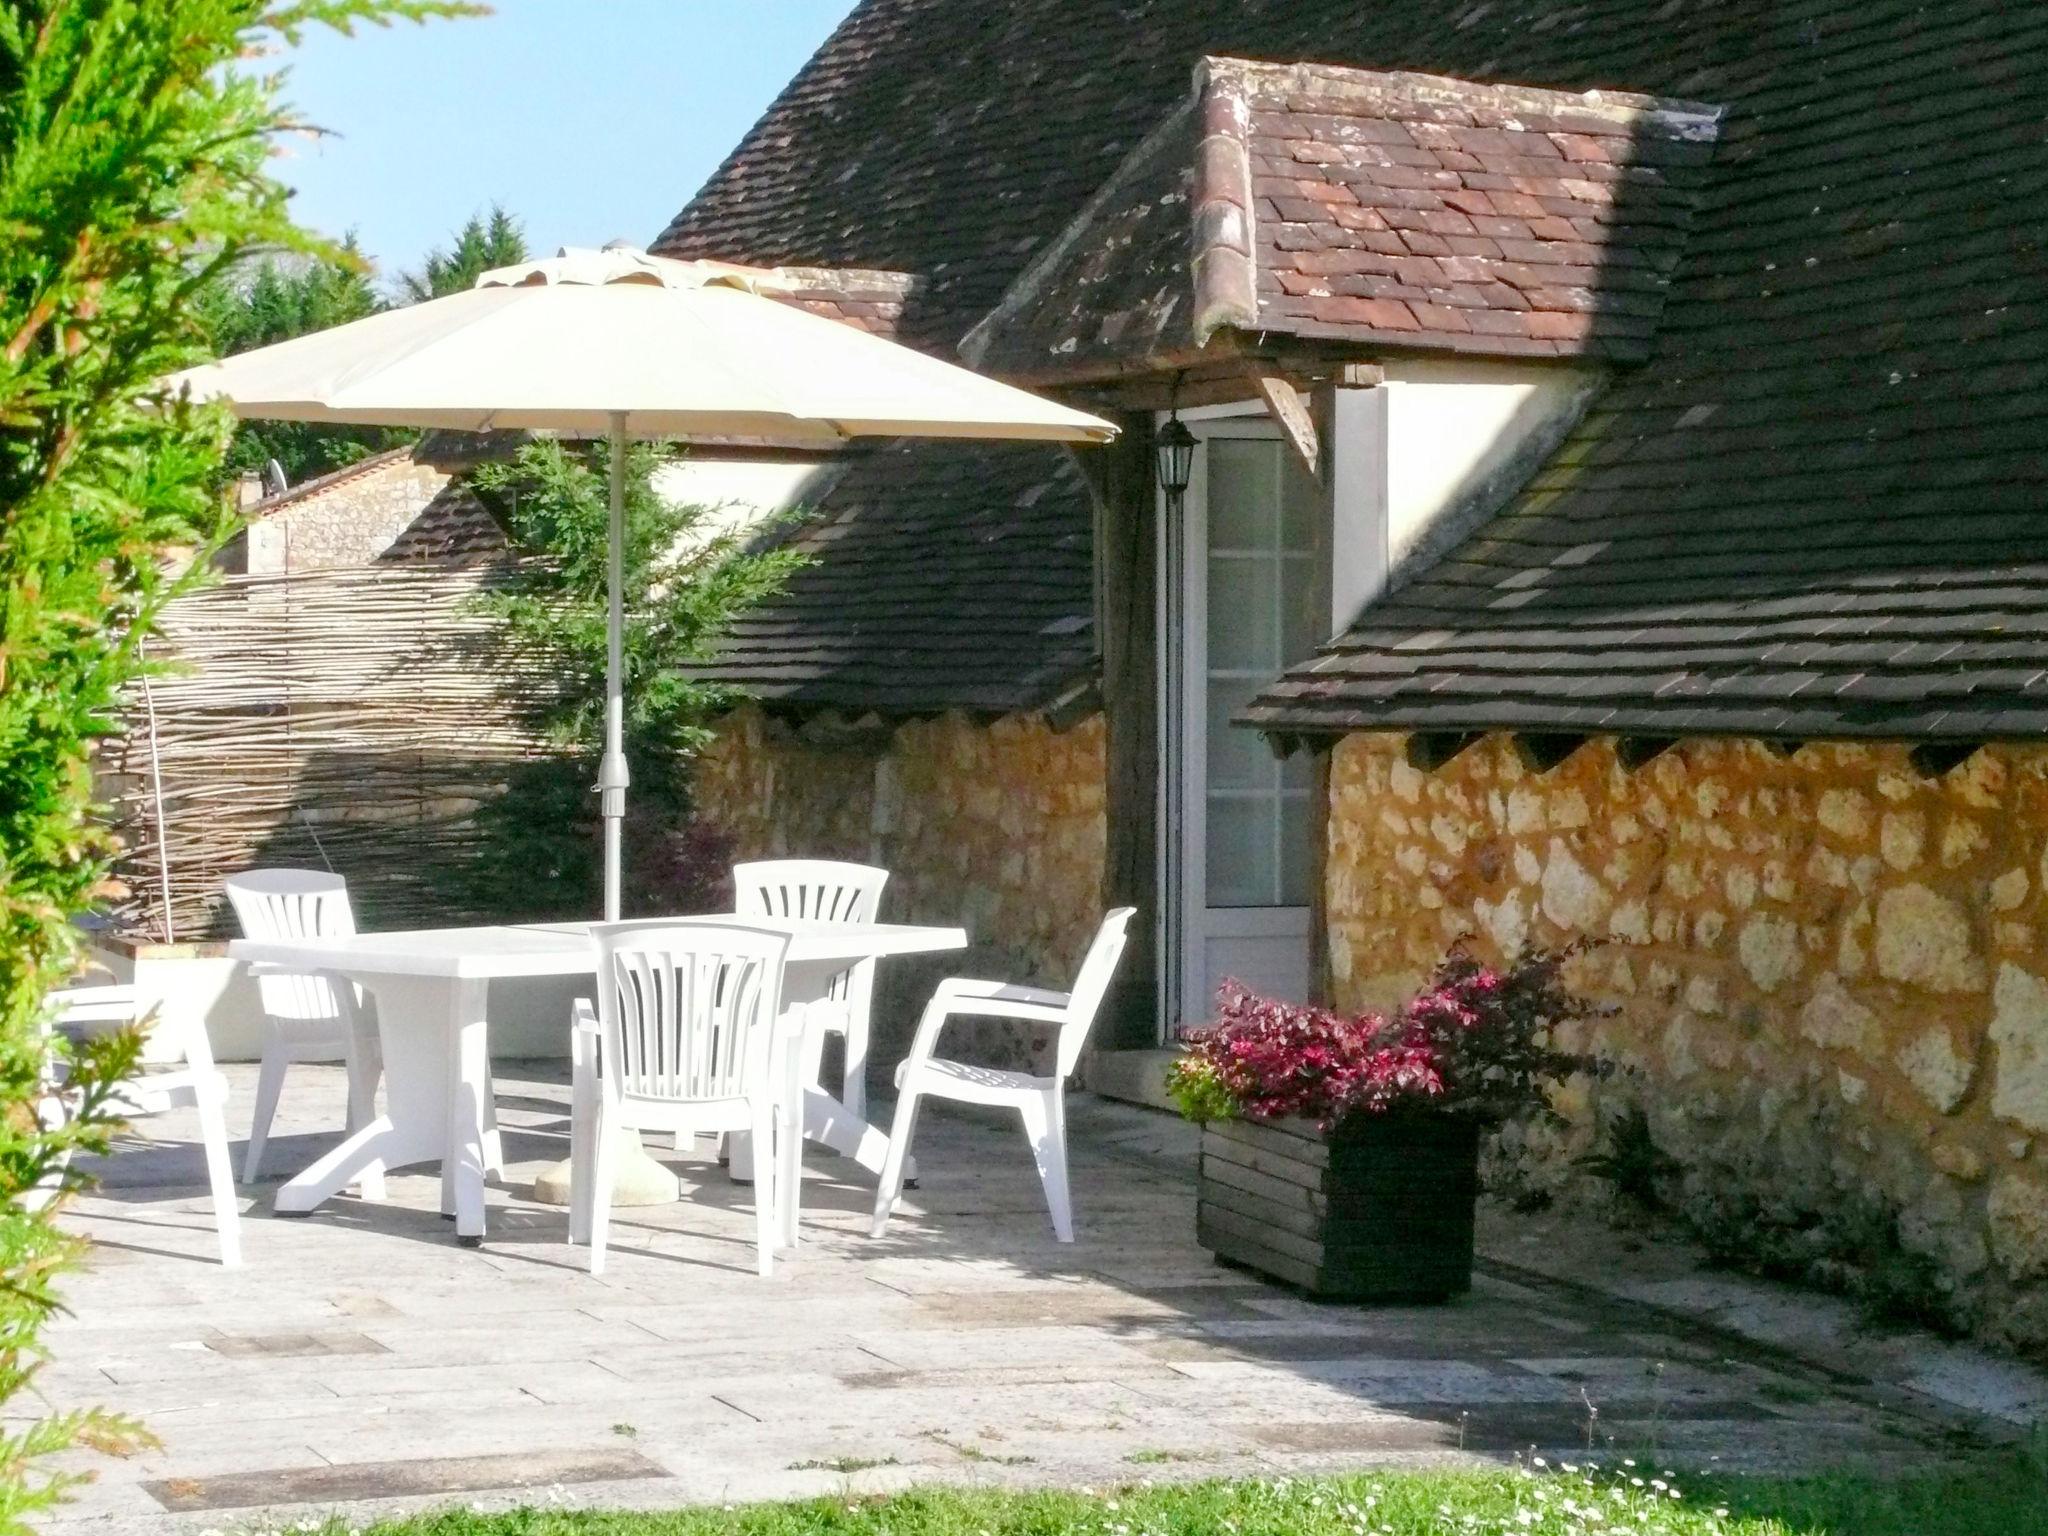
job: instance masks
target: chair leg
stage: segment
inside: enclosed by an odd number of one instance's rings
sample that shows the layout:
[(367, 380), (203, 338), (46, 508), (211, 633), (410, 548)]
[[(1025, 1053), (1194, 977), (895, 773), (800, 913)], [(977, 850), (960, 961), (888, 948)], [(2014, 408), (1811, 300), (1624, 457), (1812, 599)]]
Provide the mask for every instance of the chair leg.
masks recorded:
[(588, 1243), (590, 1239), (596, 1125), (599, 1109), (594, 1043), (579, 1031), (572, 1039), (572, 1085), (570, 1149), (571, 1171), (571, 1193), (567, 1240), (570, 1244)]
[(254, 1183), (260, 1176), (262, 1160), (288, 1063), (285, 1043), (273, 1030), (266, 1034), (249, 1137), (244, 1155), (243, 1182)]
[(1038, 1170), (1056, 1237), (1061, 1243), (1072, 1243), (1073, 1235), (1066, 1152), (1063, 1095), (1058, 1088), (1041, 1095), (1035, 1095), (1020, 1104), (1025, 1130), (1032, 1143)]
[(871, 1237), (881, 1237), (900, 1197), (905, 1175), (905, 1167), (920, 1105), (920, 1095), (911, 1077), (900, 1091), (895, 1110), (871, 1225)]
[(757, 1151), (753, 1187), (757, 1233), (757, 1273), (765, 1279), (772, 1274), (774, 1252), (781, 1223), (777, 1195), (782, 1193), (775, 1152), (776, 1108), (771, 1098), (766, 1094), (757, 1096), (754, 1106), (752, 1143)]
[(775, 1115), (776, 1194), (780, 1214), (779, 1231), (783, 1245), (794, 1250), (800, 1242), (800, 1211), (803, 1188), (803, 1155), (805, 1143), (804, 1106), (805, 1079), (801, 1052), (786, 1042), (777, 1054), (776, 1065), (780, 1068)]
[(197, 1110), (207, 1168), (221, 1261), (224, 1267), (240, 1267), (241, 1261), (238, 1202), (232, 1172), (224, 1110), (224, 1093), (211, 1093), (203, 1083), (198, 1094)]
[(593, 1276), (602, 1274), (604, 1269), (618, 1140), (622, 1133), (613, 1116), (600, 1105), (594, 1129), (588, 1223), (589, 1271)]

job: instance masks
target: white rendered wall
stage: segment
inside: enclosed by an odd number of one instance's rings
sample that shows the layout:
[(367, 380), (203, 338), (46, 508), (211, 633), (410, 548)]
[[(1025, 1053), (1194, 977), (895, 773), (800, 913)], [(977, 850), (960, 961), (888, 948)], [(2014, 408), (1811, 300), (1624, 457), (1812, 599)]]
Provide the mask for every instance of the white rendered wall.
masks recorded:
[(745, 460), (688, 456), (656, 473), (654, 489), (670, 503), (706, 508), (708, 513), (700, 529), (706, 538), (742, 533), (771, 516), (804, 505), (830, 470), (821, 460)]
[(1397, 570), (1434, 523), (1481, 500), (1496, 502), (1535, 469), (1535, 463), (1579, 414), (1600, 378), (1591, 371), (1556, 366), (1460, 361), (1408, 360), (1387, 363), (1380, 391), (1385, 398), (1387, 445), (1385, 490), (1387, 551), (1391, 566)]

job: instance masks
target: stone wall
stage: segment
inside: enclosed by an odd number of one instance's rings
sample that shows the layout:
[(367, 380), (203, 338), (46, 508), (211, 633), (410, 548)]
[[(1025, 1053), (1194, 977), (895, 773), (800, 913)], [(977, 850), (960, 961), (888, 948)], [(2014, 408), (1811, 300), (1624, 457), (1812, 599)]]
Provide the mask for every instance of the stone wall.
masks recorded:
[[(698, 814), (738, 838), (738, 858), (805, 857), (844, 858), (881, 865), (892, 872), (883, 914), (893, 920), (962, 925), (971, 937), (969, 952), (882, 965), (874, 1025), (878, 1068), (899, 1059), (933, 980), (950, 973), (1059, 985), (1069, 980), (1100, 918), (1104, 863), (1104, 730), (1098, 715), (1062, 732), (1035, 718), (1007, 717), (982, 726), (956, 715), (905, 723), (871, 745), (833, 749), (811, 745), (751, 707), (730, 716), (694, 771)], [(985, 1060), (1022, 1060), (1020, 1032), (1000, 1026), (975, 1030)]]
[(1487, 738), (1432, 773), (1409, 767), (1396, 736), (1349, 737), (1334, 750), (1328, 877), (1331, 976), (1341, 1005), (1383, 1004), (1408, 989), (1451, 941), (1468, 933), (1492, 955), (1589, 934), (1610, 942), (1575, 963), (1578, 981), (1617, 1009), (1585, 1032), (1624, 1071), (1559, 1095), (1569, 1128), (1505, 1137), (1509, 1171), (1562, 1192), (1584, 1187), (1572, 1164), (1606, 1117), (1630, 1102), (1643, 1106), (1657, 1144), (1684, 1165), (1680, 1201), (1697, 1222), (1738, 1223), (1828, 1253), (1845, 1210), (1876, 1211), (1962, 1324), (2037, 1347), (2048, 1341), (2048, 931), (2048, 751), (1989, 747), (1938, 779), (1916, 773), (1902, 747), (1807, 746), (1788, 756), (1757, 742), (1685, 742), (1631, 773), (1618, 762), (1612, 742), (1592, 741), (1547, 774), (1530, 770), (1507, 738)]
[(416, 459), (410, 452), (384, 455), (358, 469), (344, 471), (257, 516), (246, 531), (246, 570), (251, 574), (281, 573), (370, 564), (391, 545), (450, 482), (450, 470)]

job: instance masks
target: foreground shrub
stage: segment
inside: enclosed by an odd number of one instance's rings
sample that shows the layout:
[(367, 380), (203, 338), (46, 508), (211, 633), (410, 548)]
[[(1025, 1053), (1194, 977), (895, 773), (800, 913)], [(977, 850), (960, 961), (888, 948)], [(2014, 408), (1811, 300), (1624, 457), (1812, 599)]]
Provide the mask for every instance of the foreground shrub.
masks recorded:
[(38, 1470), (41, 1458), (82, 1440), (116, 1448), (137, 1438), (137, 1426), (97, 1412), (31, 1420), (18, 1400), (37, 1370), (40, 1328), (59, 1305), (57, 1278), (80, 1258), (80, 1244), (54, 1226), (72, 1153), (106, 1144), (105, 1090), (133, 1062), (133, 1040), (100, 1044), (73, 1062), (66, 1124), (47, 1112), (44, 995), (71, 975), (78, 950), (72, 920), (109, 894), (110, 837), (94, 815), (91, 752), (110, 732), (155, 616), (225, 531), (225, 511), (213, 492), (231, 425), (224, 412), (149, 401), (156, 379), (203, 358), (195, 301), (257, 249), (319, 249), (291, 225), (283, 189), (264, 173), (272, 138), (289, 124), (276, 102), (277, 80), (253, 72), (248, 61), (308, 25), (450, 11), (427, 0), (288, 0), (269, 10), (249, 0), (12, 0), (0, 9), (0, 661), (0, 1395), (12, 1426), (0, 1434), (0, 1533), (27, 1530), (26, 1519), (57, 1501), (71, 1478)]

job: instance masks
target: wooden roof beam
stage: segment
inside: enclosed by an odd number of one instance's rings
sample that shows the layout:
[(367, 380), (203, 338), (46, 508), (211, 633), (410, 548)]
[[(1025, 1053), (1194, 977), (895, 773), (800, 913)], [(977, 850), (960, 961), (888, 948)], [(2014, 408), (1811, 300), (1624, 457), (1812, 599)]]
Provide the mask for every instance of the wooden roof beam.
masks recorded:
[(1253, 384), (1269, 415), (1280, 428), (1285, 440), (1312, 479), (1320, 482), (1323, 477), (1319, 440), (1314, 419), (1286, 375), (1274, 371), (1254, 370), (1251, 376)]

